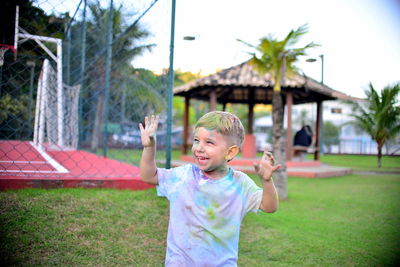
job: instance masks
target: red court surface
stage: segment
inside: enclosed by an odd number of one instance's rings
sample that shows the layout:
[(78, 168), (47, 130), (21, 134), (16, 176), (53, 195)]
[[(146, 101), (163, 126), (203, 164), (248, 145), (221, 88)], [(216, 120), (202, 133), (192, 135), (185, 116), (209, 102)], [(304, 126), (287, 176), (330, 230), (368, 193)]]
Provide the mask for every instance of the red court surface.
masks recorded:
[(72, 188), (76, 187), (93, 188), (109, 188), (139, 190), (150, 188), (154, 186), (145, 183), (140, 180), (138, 167), (110, 159), (105, 158), (85, 151), (75, 150), (64, 150), (38, 147), (27, 141), (8, 141), (2, 140), (0, 143), (0, 190), (28, 188)]

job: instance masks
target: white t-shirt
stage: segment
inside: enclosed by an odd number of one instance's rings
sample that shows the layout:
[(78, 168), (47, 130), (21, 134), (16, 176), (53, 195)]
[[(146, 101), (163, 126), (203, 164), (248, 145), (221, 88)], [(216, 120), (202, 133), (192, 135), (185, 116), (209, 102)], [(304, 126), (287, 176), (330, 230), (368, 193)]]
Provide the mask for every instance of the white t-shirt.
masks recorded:
[(168, 198), (170, 202), (170, 215), (167, 241), (166, 266), (192, 267), (203, 266), (237, 266), (238, 246), (241, 221), (248, 211), (258, 212), (262, 197), (262, 190), (244, 173), (230, 169), (226, 176), (217, 180), (209, 179), (194, 165), (190, 164), (171, 169), (158, 168), (158, 179), (157, 194)]

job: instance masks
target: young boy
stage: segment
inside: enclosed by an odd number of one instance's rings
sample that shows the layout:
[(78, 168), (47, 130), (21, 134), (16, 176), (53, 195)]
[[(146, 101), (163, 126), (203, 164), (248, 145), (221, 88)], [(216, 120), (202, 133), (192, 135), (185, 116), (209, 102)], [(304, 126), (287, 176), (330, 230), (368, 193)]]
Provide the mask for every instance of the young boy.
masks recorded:
[(241, 121), (234, 115), (227, 112), (214, 111), (206, 114), (200, 118), (195, 127), (192, 151), (196, 164), (189, 164), (170, 169), (157, 168), (155, 161), (156, 146), (155, 135), (158, 123), (158, 117), (153, 116), (145, 118), (145, 126), (139, 125), (143, 147), (143, 152), (140, 164), (140, 169), (142, 180), (157, 186), (157, 194), (168, 198), (170, 202), (170, 215), (167, 241), (166, 266), (225, 266), (237, 266), (239, 234), (241, 221), (246, 213), (250, 211), (256, 212), (260, 209), (266, 212), (275, 212), (278, 206), (277, 194), (271, 177), (273, 172), (278, 169), (281, 165), (274, 166), (274, 159), (271, 153), (265, 152), (261, 160), (253, 165), (262, 182), (262, 190), (246, 174), (234, 170), (227, 165), (238, 153), (244, 139), (244, 131)]

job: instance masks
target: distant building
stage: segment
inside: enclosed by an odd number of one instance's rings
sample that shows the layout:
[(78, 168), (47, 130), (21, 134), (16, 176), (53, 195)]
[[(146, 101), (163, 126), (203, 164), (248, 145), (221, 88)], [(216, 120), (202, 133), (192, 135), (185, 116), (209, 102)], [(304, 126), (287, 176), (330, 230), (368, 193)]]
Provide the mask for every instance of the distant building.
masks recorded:
[[(330, 151), (330, 153), (361, 154), (377, 154), (377, 145), (368, 134), (358, 129), (350, 123), (353, 119), (351, 116), (352, 109), (350, 105), (341, 101), (323, 101), (323, 122), (330, 121), (336, 126), (340, 128), (339, 135), (339, 140), (338, 144), (329, 147), (324, 146), (323, 151)], [(293, 129), (293, 134), (305, 124), (311, 125), (315, 134), (315, 116), (316, 104), (304, 104), (294, 106), (292, 111)], [(255, 120), (254, 127), (254, 133), (256, 137), (257, 149), (261, 150), (265, 147), (271, 146), (272, 139), (270, 135), (272, 134), (272, 116), (265, 116)], [(384, 146), (383, 151), (384, 154), (393, 154), (400, 155), (400, 141), (398, 137), (397, 140), (390, 141)], [(285, 127), (287, 127), (286, 116), (285, 117)], [(322, 136), (322, 144), (324, 141), (324, 136)]]
[(264, 151), (265, 149), (272, 150), (271, 140), (272, 140), (271, 136), (272, 132), (272, 117), (270, 116), (266, 116), (255, 119), (254, 126), (254, 130), (253, 134), (255, 135), (256, 139), (256, 147), (258, 151)]

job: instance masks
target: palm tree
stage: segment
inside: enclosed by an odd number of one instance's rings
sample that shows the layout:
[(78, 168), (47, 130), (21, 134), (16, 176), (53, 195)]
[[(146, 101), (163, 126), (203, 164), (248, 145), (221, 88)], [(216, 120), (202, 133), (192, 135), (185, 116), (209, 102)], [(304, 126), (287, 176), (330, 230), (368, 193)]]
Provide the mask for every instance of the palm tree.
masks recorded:
[(308, 25), (302, 25), (296, 30), (291, 30), (287, 36), (282, 40), (278, 40), (271, 34), (261, 39), (259, 44), (255, 46), (239, 40), (240, 41), (253, 49), (252, 56), (249, 62), (262, 76), (267, 72), (272, 75), (274, 82), (272, 105), (273, 105), (273, 150), (276, 161), (281, 163), (282, 167), (276, 172), (274, 181), (277, 188), (280, 199), (287, 199), (287, 194), (286, 157), (286, 149), (283, 123), (284, 119), (284, 109), (281, 92), (281, 87), (284, 86), (285, 79), (295, 74), (297, 69), (293, 64), (298, 60), (299, 56), (304, 56), (307, 49), (317, 46), (318, 44), (310, 43), (303, 47), (297, 48), (293, 47), (299, 40), (302, 36), (308, 32)]
[(398, 99), (400, 92), (400, 83), (393, 85), (386, 86), (381, 92), (380, 95), (374, 88), (371, 82), (369, 85), (369, 90), (364, 91), (367, 97), (367, 102), (364, 106), (362, 103), (353, 102), (353, 113), (352, 115), (355, 119), (354, 124), (369, 134), (374, 141), (376, 141), (378, 153), (377, 157), (379, 169), (382, 165), (381, 159), (382, 157), (382, 148), (386, 141), (395, 137), (400, 131), (400, 107), (398, 104)]
[[(89, 59), (90, 65), (87, 71), (91, 74), (92, 88), (92, 96), (96, 98), (96, 109), (93, 120), (94, 122), (91, 141), (91, 148), (94, 152), (98, 149), (99, 142), (102, 138), (102, 126), (104, 122), (105, 96), (105, 62), (107, 42), (106, 36), (109, 14), (109, 8), (102, 9), (98, 0), (97, 3), (88, 5), (92, 16), (92, 21), (88, 23), (88, 35), (87, 33), (88, 43), (92, 46), (87, 50), (90, 52)], [(143, 45), (138, 43), (151, 34), (146, 30), (141, 28), (139, 24), (133, 24), (126, 27), (123, 20), (122, 13), (122, 4), (117, 8), (112, 8), (112, 33), (113, 37), (112, 56), (112, 64), (111, 79), (116, 78), (117, 82), (111, 84), (114, 91), (119, 89), (117, 88), (125, 85), (120, 79), (122, 70), (128, 68), (133, 58), (142, 54), (145, 50), (149, 50), (154, 45)], [(124, 28), (128, 29), (124, 33)]]

